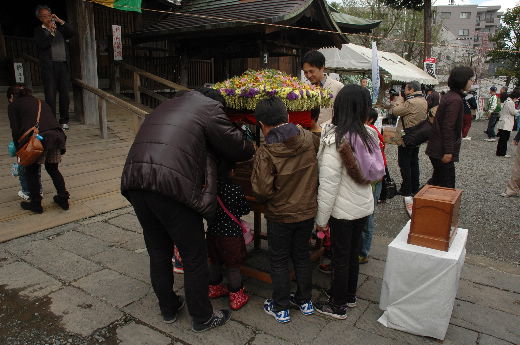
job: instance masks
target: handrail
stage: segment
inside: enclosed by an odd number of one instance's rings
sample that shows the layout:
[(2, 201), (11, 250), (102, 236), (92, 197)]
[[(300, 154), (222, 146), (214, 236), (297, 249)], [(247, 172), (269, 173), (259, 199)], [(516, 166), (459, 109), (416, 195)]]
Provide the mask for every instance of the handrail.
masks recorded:
[(22, 58), (30, 62), (32, 62), (36, 64), (39, 64), (39, 59), (36, 58), (32, 56), (25, 53), (22, 56)]
[(121, 67), (122, 67), (138, 74), (149, 79), (153, 80), (166, 86), (177, 90), (190, 90), (190, 89), (184, 86), (170, 81), (164, 78), (158, 76), (126, 63), (121, 63)]
[(138, 117), (143, 118), (150, 113), (133, 105), (117, 97), (98, 88), (93, 87), (89, 85), (80, 79), (73, 79), (73, 83), (90, 92), (98, 96), (103, 98), (112, 103), (120, 106), (132, 112), (138, 116)]

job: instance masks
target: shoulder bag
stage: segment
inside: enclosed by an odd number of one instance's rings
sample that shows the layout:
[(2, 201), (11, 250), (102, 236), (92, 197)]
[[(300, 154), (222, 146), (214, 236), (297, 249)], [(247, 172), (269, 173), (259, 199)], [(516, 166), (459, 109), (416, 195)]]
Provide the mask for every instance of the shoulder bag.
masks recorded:
[(17, 140), (20, 145), (30, 133), (31, 134), (29, 138), (25, 144), (15, 153), (18, 158), (18, 163), (23, 166), (28, 166), (32, 164), (38, 160), (43, 153), (44, 149), (42, 143), (37, 137), (39, 133), (39, 123), (41, 111), (41, 102), (42, 101), (38, 100), (38, 111), (35, 125), (29, 129)]
[(244, 241), (246, 245), (252, 242), (254, 237), (250, 225), (245, 221), (236, 218), (225, 206), (221, 199), (217, 195), (217, 200), (220, 206), (225, 213), (238, 225), (239, 225), (242, 230), (244, 239)]

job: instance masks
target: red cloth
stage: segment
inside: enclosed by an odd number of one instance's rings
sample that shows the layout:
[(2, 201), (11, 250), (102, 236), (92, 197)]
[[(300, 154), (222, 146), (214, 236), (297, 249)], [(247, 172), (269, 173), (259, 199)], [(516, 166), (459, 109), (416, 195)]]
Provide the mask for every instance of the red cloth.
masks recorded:
[[(298, 124), (305, 128), (310, 128), (312, 124), (311, 121), (311, 111), (301, 111), (299, 112), (291, 111), (288, 112), (289, 116), (289, 122), (291, 123)], [(252, 114), (244, 113), (240, 113), (227, 113), (228, 117), (234, 122), (243, 122), (251, 124), (256, 124), (256, 117)]]
[(378, 135), (379, 140), (379, 144), (382, 154), (384, 162), (385, 168), (387, 165), (387, 159), (384, 151), (385, 147), (384, 138), (377, 128), (373, 125), (369, 125), (371, 128), (375, 129)]
[(472, 123), (472, 114), (465, 114), (464, 113), (463, 118), (462, 136), (463, 138), (467, 137), (469, 131)]

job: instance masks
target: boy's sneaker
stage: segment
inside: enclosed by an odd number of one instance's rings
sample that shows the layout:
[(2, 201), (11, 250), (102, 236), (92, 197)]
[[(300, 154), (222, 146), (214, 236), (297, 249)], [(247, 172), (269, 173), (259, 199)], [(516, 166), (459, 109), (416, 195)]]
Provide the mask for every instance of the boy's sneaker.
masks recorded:
[(231, 311), (226, 309), (222, 309), (213, 313), (209, 320), (204, 323), (200, 323), (192, 322), (192, 331), (197, 332), (197, 333), (206, 331), (216, 327), (221, 326), (227, 323), (231, 316)]
[(413, 197), (409, 196), (405, 196), (403, 200), (404, 200), (405, 209), (410, 218), (412, 217), (413, 205)]
[(181, 263), (174, 259), (176, 258), (172, 258), (173, 270), (173, 272), (179, 274), (183, 274), (184, 272), (183, 266), (182, 263)]
[(355, 308), (357, 305), (357, 298), (355, 297), (352, 298), (347, 300), (346, 306), (350, 308)]
[(346, 306), (336, 306), (329, 301), (327, 302), (317, 302), (315, 305), (315, 310), (320, 313), (334, 318), (343, 320), (347, 318), (347, 310)]
[(296, 301), (294, 292), (293, 294), (291, 292), (289, 302), (290, 300), (290, 304), (301, 311), (303, 315), (311, 315), (315, 313), (314, 307), (312, 301), (310, 300), (304, 303), (300, 304)]
[(319, 271), (326, 274), (331, 274), (332, 271), (331, 264), (320, 264), (318, 267)]
[(273, 316), (277, 322), (282, 323), (286, 323), (291, 321), (289, 311), (288, 309), (279, 311), (277, 312), (274, 311), (274, 303), (272, 299), (266, 299), (263, 306), (264, 311), (268, 314)]
[(229, 292), (229, 304), (232, 310), (238, 310), (242, 308), (248, 302), (250, 297), (245, 293), (245, 289), (242, 287), (239, 291), (235, 292)]
[(369, 262), (367, 261), (369, 261), (367, 256), (360, 256), (358, 257), (359, 263), (360, 264), (365, 264)]
[(485, 141), (490, 142), (494, 142), (497, 140), (494, 138), (487, 138), (489, 139), (484, 139)]
[(30, 199), (28, 198), (30, 198), (28, 194), (24, 193), (23, 191), (19, 191), (18, 194), (19, 197), (26, 201)]
[(179, 302), (180, 303), (179, 306), (174, 314), (162, 314), (164, 324), (165, 323), (173, 323), (176, 321), (178, 312), (184, 308), (185, 304), (185, 300), (183, 296), (178, 296)]
[(211, 299), (226, 296), (229, 294), (228, 288), (224, 285), (223, 284), (211, 285), (211, 283), (208, 287), (208, 297)]

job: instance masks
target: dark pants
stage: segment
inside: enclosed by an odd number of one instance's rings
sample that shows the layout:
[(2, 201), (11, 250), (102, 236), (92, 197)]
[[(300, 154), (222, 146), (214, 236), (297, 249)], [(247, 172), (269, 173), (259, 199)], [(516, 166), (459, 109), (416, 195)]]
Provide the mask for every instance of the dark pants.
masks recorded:
[(507, 153), (507, 147), (508, 141), (510, 138), (510, 131), (500, 129), (497, 135), (499, 138), (496, 151), (496, 155), (499, 156), (505, 156)]
[[(41, 188), (40, 168), (40, 164), (36, 163), (25, 167), (25, 176), (29, 191), (31, 201), (36, 203), (40, 203), (42, 198), (40, 194)], [(69, 193), (67, 192), (64, 179), (61, 173), (58, 168), (58, 163), (45, 163), (45, 168), (47, 172), (50, 176), (56, 189), (58, 196), (63, 197), (68, 197)]]
[(172, 199), (155, 193), (144, 191), (129, 191), (129, 198), (143, 229), (144, 238), (150, 259), (150, 272), (152, 285), (159, 302), (160, 310), (163, 315), (171, 315), (175, 313), (179, 305), (179, 300), (173, 289), (174, 278), (172, 269), (173, 243), (177, 246), (184, 265), (184, 288), (188, 310), (194, 321), (198, 323), (206, 322), (212, 315), (213, 309), (208, 297), (208, 279), (209, 275), (207, 259), (207, 251), (202, 218), (198, 213)]
[(485, 132), (488, 136), (488, 138), (495, 138), (496, 136), (495, 131), (495, 127), (499, 119), (499, 113), (493, 112), (493, 114), (492, 112), (488, 121), (488, 126), (486, 131)]
[(331, 234), (332, 257), (331, 295), (333, 304), (341, 306), (354, 299), (356, 295), (359, 271), (359, 257), (362, 245), (361, 234), (367, 223), (367, 217), (354, 220), (350, 220), (338, 219), (331, 217), (329, 223)]
[(70, 78), (67, 62), (52, 62), (52, 67), (42, 69), (42, 78), (46, 103), (50, 106), (54, 114), (56, 115), (56, 94), (59, 93), (59, 111), (60, 115), (59, 124), (65, 124), (69, 122), (69, 88)]
[(433, 167), (433, 175), (427, 183), (431, 185), (449, 188), (455, 188), (455, 166), (453, 161), (448, 163), (443, 163), (441, 160), (430, 157), (431, 162)]
[(467, 137), (469, 130), (470, 130), (473, 118), (472, 114), (471, 113), (469, 114), (464, 114), (463, 117), (463, 121), (462, 136), (463, 138)]
[(418, 156), (419, 152), (419, 147), (406, 147), (398, 146), (398, 165), (399, 165), (402, 178), (402, 182), (400, 191), (403, 196), (411, 196), (417, 193), (419, 189), (419, 178), (420, 174), (419, 165), (419, 160)]
[(268, 245), (270, 257), (272, 283), (273, 289), (272, 298), (274, 302), (274, 310), (277, 311), (288, 309), (290, 305), (289, 301), (290, 293), (289, 260), (292, 259), (296, 277), (297, 289), (295, 297), (298, 303), (303, 303), (311, 300), (312, 278), (312, 273), (309, 254), (309, 242), (312, 231), (314, 227), (314, 219), (312, 218), (305, 221), (294, 223), (278, 223), (267, 220)]

